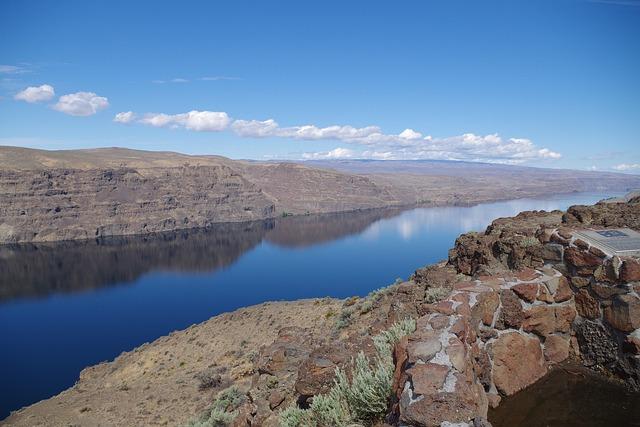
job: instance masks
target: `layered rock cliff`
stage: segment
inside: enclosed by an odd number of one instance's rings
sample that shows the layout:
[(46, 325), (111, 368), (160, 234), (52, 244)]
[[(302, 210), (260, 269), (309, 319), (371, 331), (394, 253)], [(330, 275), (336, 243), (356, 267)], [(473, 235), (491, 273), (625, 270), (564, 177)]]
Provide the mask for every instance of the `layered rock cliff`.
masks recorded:
[(144, 234), (186, 228), (208, 227), (215, 223), (248, 221), (267, 218), (274, 216), (274, 201), (255, 186), (226, 165), (211, 166), (186, 166), (174, 168), (151, 168), (147, 169), (115, 168), (81, 170), (75, 169), (56, 169), (20, 171), (0, 170), (0, 241), (6, 242), (84, 239), (118, 235)]
[(190, 228), (207, 227), (214, 223), (247, 221), (296, 214), (342, 212), (387, 207), (466, 205), (484, 202), (587, 190), (622, 191), (640, 187), (640, 177), (632, 175), (543, 169), (450, 162), (420, 163), (418, 168), (411, 162), (394, 162), (392, 173), (387, 168), (358, 166), (356, 173), (332, 169), (333, 163), (314, 167), (288, 162), (282, 163), (238, 161), (216, 156), (192, 156), (176, 153), (140, 151), (117, 148), (82, 150), (49, 151), (0, 146), (0, 243), (81, 239), (118, 235), (144, 234)]

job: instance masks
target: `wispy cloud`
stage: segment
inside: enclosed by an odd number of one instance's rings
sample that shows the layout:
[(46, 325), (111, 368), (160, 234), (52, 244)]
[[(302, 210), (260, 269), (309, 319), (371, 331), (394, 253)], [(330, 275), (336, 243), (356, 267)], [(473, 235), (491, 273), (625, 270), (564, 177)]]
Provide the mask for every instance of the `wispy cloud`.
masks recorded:
[[(339, 147), (328, 151), (303, 153), (301, 157), (310, 159), (327, 158), (360, 158), (383, 159), (429, 159), (462, 160), (517, 164), (535, 160), (553, 160), (561, 158), (561, 154), (546, 148), (537, 147), (531, 140), (524, 138), (504, 138), (497, 134), (481, 135), (470, 133), (448, 137), (434, 137), (409, 128), (405, 129), (397, 134), (383, 132), (379, 126), (356, 127), (349, 125), (337, 125), (322, 127), (311, 124), (282, 127), (274, 119), (256, 120), (231, 119), (226, 112), (200, 111), (194, 110), (187, 113), (174, 114), (156, 113), (147, 113), (135, 122), (151, 126), (206, 132), (218, 132), (228, 130), (243, 138), (280, 138), (310, 141), (335, 141), (353, 146), (350, 148)], [(122, 123), (131, 123), (136, 115), (131, 111), (116, 114), (114, 121)]]
[(204, 81), (214, 81), (233, 80), (241, 80), (241, 78), (239, 77), (225, 76), (206, 76), (208, 77), (203, 77), (199, 78), (199, 80)]
[(622, 163), (624, 164), (620, 164), (613, 166), (613, 169), (619, 171), (631, 171), (640, 170), (640, 164), (636, 163), (630, 164), (632, 163)]
[(188, 79), (182, 78), (171, 78), (173, 79), (165, 80), (152, 80), (152, 83), (158, 84), (173, 83), (188, 83), (189, 81)]
[(117, 123), (128, 124), (133, 122), (136, 118), (136, 117), (135, 113), (131, 111), (126, 111), (128, 112), (121, 112), (116, 114), (113, 120), (113, 121)]
[(30, 67), (29, 69), (26, 64), (14, 65), (9, 65), (3, 64), (5, 65), (0, 65), (0, 74), (23, 74), (31, 72), (31, 71)]

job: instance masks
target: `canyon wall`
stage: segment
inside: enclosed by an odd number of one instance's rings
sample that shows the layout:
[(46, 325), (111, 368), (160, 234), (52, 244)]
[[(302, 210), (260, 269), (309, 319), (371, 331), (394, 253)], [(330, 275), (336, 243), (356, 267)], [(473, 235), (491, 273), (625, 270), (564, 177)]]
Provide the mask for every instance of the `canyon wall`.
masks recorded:
[(32, 241), (36, 242), (96, 238), (109, 236), (143, 234), (189, 228), (207, 227), (219, 222), (240, 222), (268, 218), (274, 215), (274, 200), (229, 167), (219, 166), (191, 166), (143, 169), (125, 168), (92, 169), (88, 170), (67, 169), (30, 170), (24, 171), (0, 170), (0, 242)]

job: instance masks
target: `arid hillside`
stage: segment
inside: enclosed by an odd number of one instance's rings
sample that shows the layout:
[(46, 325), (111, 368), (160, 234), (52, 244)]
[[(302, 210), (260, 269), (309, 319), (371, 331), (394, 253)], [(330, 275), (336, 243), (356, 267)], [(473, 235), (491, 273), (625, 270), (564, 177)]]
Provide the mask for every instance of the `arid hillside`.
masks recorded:
[(632, 175), (543, 169), (459, 162), (381, 162), (347, 161), (300, 163), (239, 161), (217, 156), (194, 156), (170, 152), (154, 152), (114, 148), (54, 151), (37, 150), (14, 147), (0, 147), (0, 243), (71, 240), (111, 236), (144, 234), (190, 228), (205, 228), (217, 223), (251, 221), (287, 215), (354, 211), (386, 207), (428, 206), (453, 204), (462, 205), (491, 201), (578, 191), (625, 191), (640, 187), (640, 177)]

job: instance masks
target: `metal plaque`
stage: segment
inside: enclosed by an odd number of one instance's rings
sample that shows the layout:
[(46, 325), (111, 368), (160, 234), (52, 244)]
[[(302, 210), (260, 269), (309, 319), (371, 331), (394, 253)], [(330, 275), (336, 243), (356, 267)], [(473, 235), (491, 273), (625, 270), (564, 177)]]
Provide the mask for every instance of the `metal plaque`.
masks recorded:
[(582, 230), (575, 233), (575, 236), (596, 247), (609, 255), (628, 256), (640, 256), (640, 233), (628, 228), (621, 228), (619, 229), (595, 230)]

